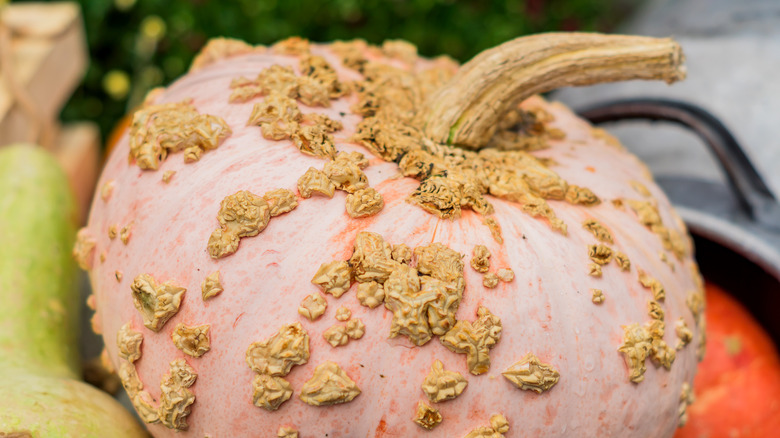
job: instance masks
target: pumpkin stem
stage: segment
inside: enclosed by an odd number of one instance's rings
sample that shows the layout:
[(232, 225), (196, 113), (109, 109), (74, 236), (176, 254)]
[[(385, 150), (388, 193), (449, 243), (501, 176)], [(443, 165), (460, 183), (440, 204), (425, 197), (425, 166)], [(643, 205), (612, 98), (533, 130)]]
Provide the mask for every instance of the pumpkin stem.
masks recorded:
[(427, 137), (438, 142), (474, 149), (484, 146), (493, 135), (501, 118), (530, 96), (566, 86), (578, 86), (637, 79), (654, 80), (661, 79), (670, 84), (685, 78), (684, 56), (679, 45), (670, 38), (659, 38), (588, 33), (548, 33), (517, 38), (481, 53), (460, 68), (457, 74), (427, 101), (426, 108), (422, 113), (424, 130)]

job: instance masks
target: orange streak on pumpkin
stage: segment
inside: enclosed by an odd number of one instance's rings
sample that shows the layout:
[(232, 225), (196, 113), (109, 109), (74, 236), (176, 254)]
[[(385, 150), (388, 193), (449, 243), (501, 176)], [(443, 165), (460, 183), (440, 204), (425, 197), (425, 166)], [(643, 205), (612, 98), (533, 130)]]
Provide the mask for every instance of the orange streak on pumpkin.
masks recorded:
[(433, 243), (435, 241), (435, 237), (438, 229), (438, 227), (441, 221), (441, 219), (438, 219), (436, 222), (431, 238), (431, 241), (429, 242)]
[[(376, 220), (376, 215), (356, 220), (349, 217), (345, 211), (344, 216), (345, 216), (344, 227), (332, 237), (328, 240), (336, 247), (345, 245), (340, 256), (347, 260), (351, 257), (353, 249), (351, 242), (354, 242), (357, 234), (369, 228)], [(381, 210), (378, 214), (382, 214)]]
[(234, 330), (236, 326), (239, 321), (243, 316), (245, 313), (246, 312), (241, 312), (236, 318), (233, 324), (233, 326)]
[(375, 433), (374, 437), (377, 438), (382, 438), (387, 430), (387, 424), (384, 418), (384, 416), (380, 421)]

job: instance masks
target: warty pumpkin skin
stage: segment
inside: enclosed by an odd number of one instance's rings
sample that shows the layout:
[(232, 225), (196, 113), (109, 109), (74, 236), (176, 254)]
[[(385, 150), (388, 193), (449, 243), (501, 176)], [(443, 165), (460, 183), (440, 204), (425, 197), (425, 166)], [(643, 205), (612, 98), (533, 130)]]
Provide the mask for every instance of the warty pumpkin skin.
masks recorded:
[[(533, 96), (522, 103), (524, 109), (541, 109), (555, 118), (546, 125), (565, 132), (565, 138), (549, 139), (549, 148), (532, 152), (571, 185), (589, 188), (602, 201), (592, 207), (549, 199), (556, 216), (569, 227), (566, 235), (551, 228), (549, 221), (524, 213), (520, 203), (488, 196), (504, 240), (498, 244), (478, 213), (465, 208), (458, 219), (444, 219), (406, 201), (421, 183), (411, 177), (400, 177), (397, 163), (385, 161), (351, 139), (362, 117), (352, 112), (357, 93), (331, 100), (328, 108), (299, 105), (302, 113), (321, 113), (344, 125), (333, 134), (337, 151), (365, 153), (367, 183), (383, 196), (384, 208), (368, 218), (351, 218), (345, 211), (346, 192), (337, 189), (332, 197), (300, 197), (296, 181), (311, 167), (321, 170), (327, 160), (301, 153), (290, 140), (266, 140), (257, 125), (246, 126), (258, 96), (243, 103), (228, 103), (232, 79), (253, 76), (273, 65), (291, 66), (298, 75), (300, 58), (229, 42), (227, 50), (149, 98), (152, 105), (190, 100), (199, 113), (221, 116), (233, 132), (194, 163), (185, 163), (180, 152), (171, 152), (156, 170), (143, 170), (129, 157), (130, 136), (121, 137), (105, 166), (77, 254), (90, 273), (97, 310), (93, 324), (106, 340), (107, 355), (117, 369), (131, 363), (118, 355), (117, 334), (127, 324), (143, 336), (140, 358), (133, 365), (153, 408), (161, 402), (161, 384), (175, 359), (183, 359), (198, 379), (182, 393), (194, 395), (184, 432), (153, 423), (148, 427), (156, 437), (210, 437), (270, 436), (284, 425), (298, 430), (302, 437), (342, 437), (589, 436), (671, 437), (677, 427), (681, 388), (695, 377), (700, 330), (686, 299), (701, 290), (689, 240), (683, 239), (684, 252), (678, 260), (627, 204), (629, 200), (656, 202), (663, 225), (685, 237), (684, 226), (642, 162), (562, 105)], [(311, 282), (322, 263), (350, 259), (357, 234), (366, 231), (380, 234), (386, 242), (414, 248), (438, 242), (463, 255), (465, 287), (456, 316), (459, 321), (475, 322), (480, 305), (501, 320), (500, 340), (489, 350), (490, 368), (480, 376), (470, 373), (465, 354), (452, 352), (435, 336), (423, 346), (414, 346), (405, 336), (389, 337), (394, 314), (382, 306), (372, 309), (358, 303), (355, 281), (343, 296), (324, 295), (329, 306), (321, 318), (311, 321), (297, 313), (303, 298), (321, 290)], [(282, 326), (297, 322), (308, 332), (310, 357), (283, 377), (292, 386), (293, 395), (274, 412), (253, 405), (253, 372), (244, 358), (251, 344), (271, 338)], [(673, 323), (682, 317), (694, 340), (678, 350), (670, 370), (648, 363), (643, 382), (631, 383), (621, 347), (626, 325), (647, 323), (651, 289), (639, 283), (639, 268), (664, 285), (665, 341), (672, 348), (678, 342)], [(241, 238), (236, 253), (214, 259), (207, 248), (224, 198), (244, 189), (260, 196), (279, 187), (296, 193), (298, 208), (272, 218), (257, 236)], [(185, 289), (179, 310), (156, 332), (147, 328), (134, 302), (130, 286), (141, 273)], [(328, 361), (338, 364), (361, 391), (352, 401), (330, 406), (311, 406), (298, 396), (319, 365)], [(558, 371), (561, 380), (542, 393), (519, 389), (501, 374), (529, 353)], [(615, 243), (607, 245), (629, 257), (631, 269), (622, 271), (615, 261), (603, 266), (602, 277), (589, 276), (589, 245), (600, 243), (582, 224), (592, 218), (608, 229)], [(466, 389), (454, 399), (432, 404), (420, 388), (436, 360), (468, 381)], [(342, 305), (365, 324), (365, 335), (334, 348), (323, 337)], [(210, 350), (198, 358), (183, 354), (170, 339), (179, 323), (189, 326), (209, 325)], [(515, 278), (490, 289), (483, 286), (484, 276), (469, 265), (475, 245), (485, 245), (490, 253), (490, 272), (511, 267)], [(323, 56), (343, 82), (362, 78), (326, 45), (311, 45), (311, 53)], [(412, 422), (419, 400), (439, 410), (443, 421), (430, 432)], [(201, 282), (218, 270), (223, 292), (205, 301), (201, 298)], [(403, 61), (381, 57), (379, 49), (365, 49), (367, 59), (409, 69)], [(510, 428), (490, 427), (492, 414), (503, 414)], [(601, 289), (606, 301), (594, 305), (591, 289)], [(442, 64), (415, 58), (413, 69)], [(109, 237), (110, 231), (125, 228), (124, 236)], [(481, 426), (483, 435), (467, 435)], [(175, 170), (167, 183), (162, 176)]]

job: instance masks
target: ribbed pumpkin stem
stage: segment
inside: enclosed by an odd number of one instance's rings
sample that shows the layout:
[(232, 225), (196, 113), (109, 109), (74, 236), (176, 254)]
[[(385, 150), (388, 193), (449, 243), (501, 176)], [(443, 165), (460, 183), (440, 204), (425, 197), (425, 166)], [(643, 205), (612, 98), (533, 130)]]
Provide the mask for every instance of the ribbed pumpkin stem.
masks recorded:
[(508, 111), (530, 96), (567, 86), (578, 86), (637, 79), (665, 81), (671, 83), (685, 78), (684, 58), (680, 46), (670, 38), (662, 38), (584, 33), (549, 33), (518, 38), (483, 52), (464, 65), (448, 83), (430, 98), (421, 114), (426, 136), (435, 141), (475, 149), (484, 146), (493, 135), (499, 120)]

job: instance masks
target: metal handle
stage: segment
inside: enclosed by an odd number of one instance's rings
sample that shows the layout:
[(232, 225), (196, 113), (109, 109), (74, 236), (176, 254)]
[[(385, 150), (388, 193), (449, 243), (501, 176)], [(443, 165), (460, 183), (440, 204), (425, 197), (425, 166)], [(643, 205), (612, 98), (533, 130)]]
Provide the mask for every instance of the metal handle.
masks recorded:
[(772, 229), (780, 230), (780, 204), (754, 167), (735, 138), (722, 122), (714, 116), (700, 107), (680, 101), (665, 99), (628, 99), (600, 103), (577, 112), (579, 115), (594, 124), (626, 120), (636, 120), (667, 121), (681, 125), (691, 130), (699, 136), (714, 154), (727, 176), (728, 182), (740, 203), (754, 221)]

